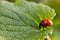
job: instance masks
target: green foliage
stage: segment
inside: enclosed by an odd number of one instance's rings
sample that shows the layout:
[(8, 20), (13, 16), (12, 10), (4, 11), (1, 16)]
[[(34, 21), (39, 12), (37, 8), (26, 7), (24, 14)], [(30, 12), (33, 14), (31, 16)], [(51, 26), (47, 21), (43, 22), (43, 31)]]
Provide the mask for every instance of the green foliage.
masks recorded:
[[(17, 6), (13, 3), (5, 2), (6, 1), (2, 2), (1, 1), (0, 8), (0, 40), (44, 40), (44, 38), (50, 31), (49, 30), (43, 31), (45, 30), (40, 31), (39, 29), (39, 25), (42, 19), (46, 18), (50, 19), (54, 19), (53, 18), (55, 15), (55, 11), (48, 6), (47, 5), (39, 4), (36, 3), (23, 1), (19, 6)], [(51, 30), (51, 29), (50, 28), (50, 30)]]

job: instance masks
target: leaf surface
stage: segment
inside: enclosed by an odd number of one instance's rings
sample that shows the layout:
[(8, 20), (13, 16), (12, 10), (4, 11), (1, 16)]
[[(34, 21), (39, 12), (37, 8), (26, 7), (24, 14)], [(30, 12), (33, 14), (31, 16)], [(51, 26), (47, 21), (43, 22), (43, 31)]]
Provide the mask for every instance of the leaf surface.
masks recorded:
[(47, 18), (52, 19), (53, 18), (55, 14), (54, 10), (47, 6), (42, 4), (39, 4), (31, 2), (23, 2), (18, 6), (17, 7), (14, 3), (4, 2), (6, 1), (2, 2), (1, 1), (0, 8), (0, 37), (1, 39), (0, 40), (43, 40), (46, 35), (48, 32), (46, 31), (40, 31), (39, 29), (39, 25), (42, 19)]

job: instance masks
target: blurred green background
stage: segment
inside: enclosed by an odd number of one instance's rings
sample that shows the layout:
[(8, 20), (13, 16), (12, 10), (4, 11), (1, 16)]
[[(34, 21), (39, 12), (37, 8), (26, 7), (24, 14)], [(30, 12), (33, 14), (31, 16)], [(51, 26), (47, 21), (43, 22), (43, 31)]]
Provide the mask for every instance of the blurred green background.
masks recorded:
[[(42, 3), (48, 5), (53, 8), (55, 9), (56, 15), (54, 19), (53, 20), (54, 26), (53, 24), (54, 30), (51, 38), (53, 39), (51, 40), (60, 40), (60, 0), (26, 0), (28, 1), (32, 1), (38, 3)], [(5, 0), (11, 2), (15, 2), (15, 0)]]

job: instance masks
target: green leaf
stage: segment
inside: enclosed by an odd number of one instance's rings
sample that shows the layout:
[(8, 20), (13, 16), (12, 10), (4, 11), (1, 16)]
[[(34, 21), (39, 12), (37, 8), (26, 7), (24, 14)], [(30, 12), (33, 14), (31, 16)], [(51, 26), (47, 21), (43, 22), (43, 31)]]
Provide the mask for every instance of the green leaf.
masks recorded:
[(16, 6), (14, 3), (4, 2), (6, 1), (2, 2), (1, 1), (0, 8), (0, 40), (44, 40), (44, 37), (48, 34), (48, 30), (44, 31), (42, 30), (41, 32), (39, 29), (39, 25), (42, 19), (47, 18), (52, 19), (53, 18), (55, 14), (54, 10), (49, 7), (42, 4), (39, 4), (31, 2), (26, 2), (26, 1), (21, 3), (21, 5), (20, 6)]

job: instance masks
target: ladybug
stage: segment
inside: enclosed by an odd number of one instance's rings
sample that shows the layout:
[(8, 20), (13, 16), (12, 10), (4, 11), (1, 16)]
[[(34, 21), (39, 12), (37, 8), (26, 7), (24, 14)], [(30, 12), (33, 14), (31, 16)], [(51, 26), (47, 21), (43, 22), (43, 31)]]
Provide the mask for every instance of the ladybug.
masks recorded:
[(53, 23), (51, 20), (47, 19), (43, 19), (40, 23), (39, 28), (42, 27), (48, 27), (52, 25)]

